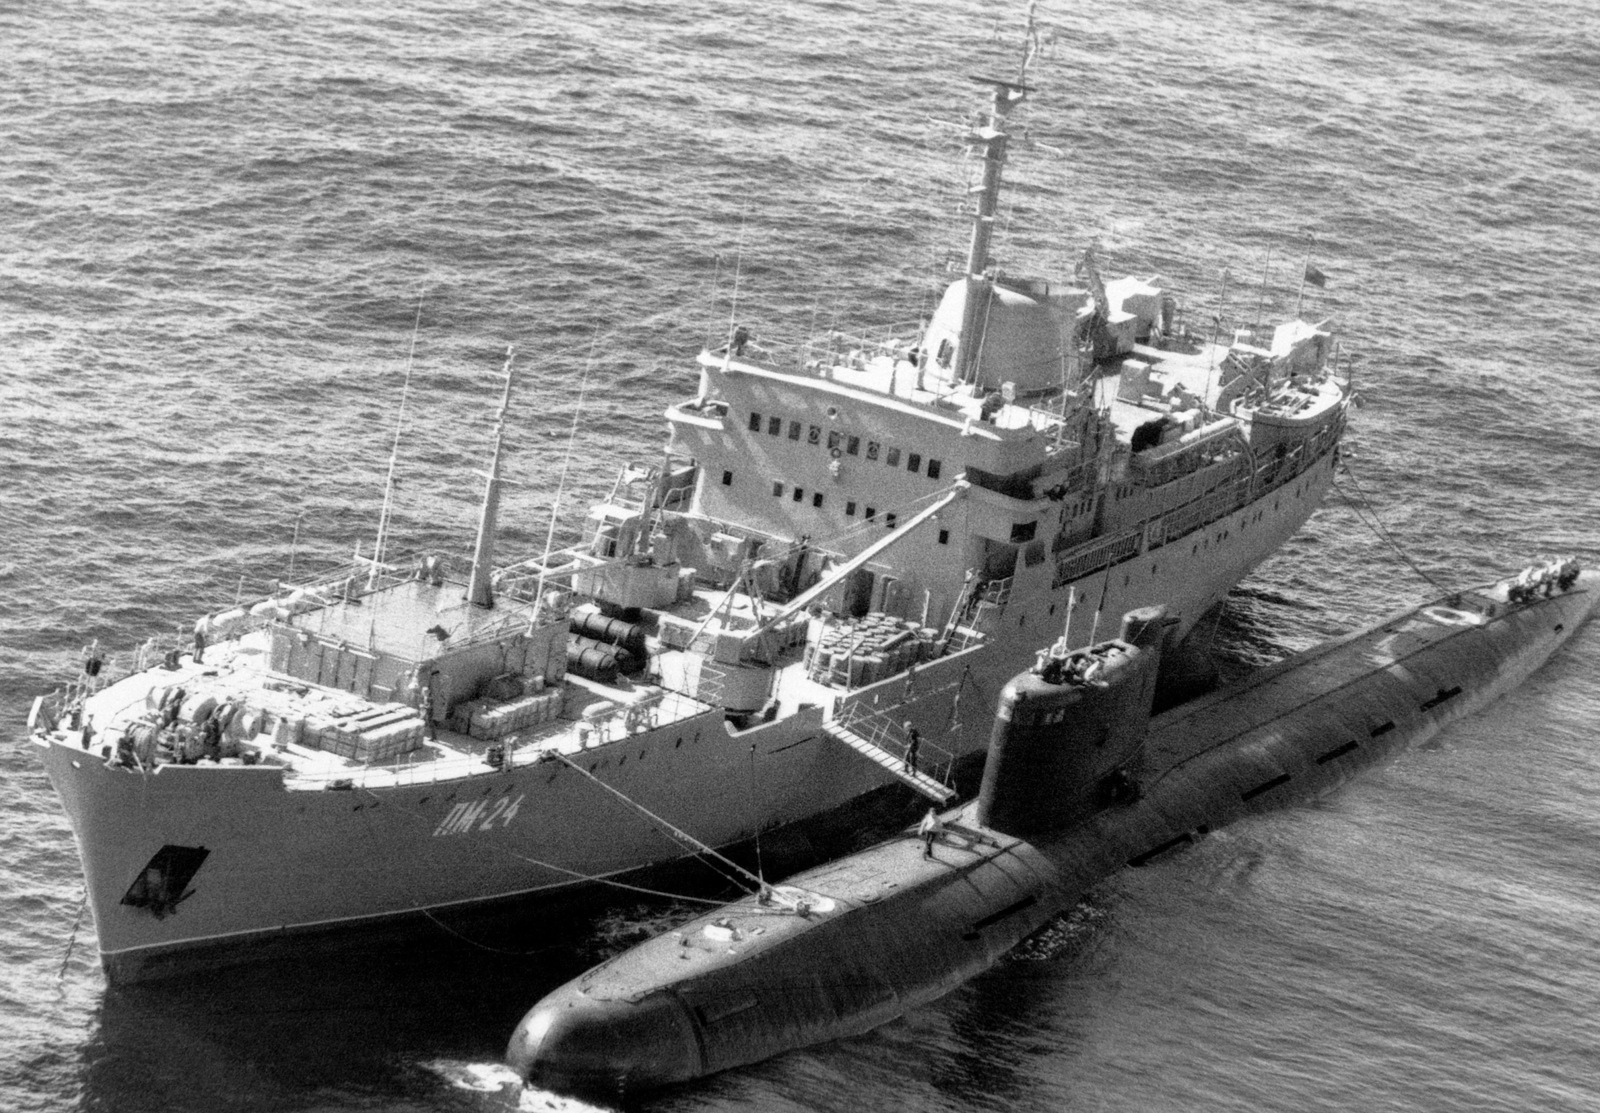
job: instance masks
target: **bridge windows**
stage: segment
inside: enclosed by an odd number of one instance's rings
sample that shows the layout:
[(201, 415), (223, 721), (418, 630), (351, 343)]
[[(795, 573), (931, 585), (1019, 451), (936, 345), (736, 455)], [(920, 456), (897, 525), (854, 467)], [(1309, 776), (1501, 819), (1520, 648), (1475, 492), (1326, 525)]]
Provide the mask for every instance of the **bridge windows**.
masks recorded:
[(788, 438), (792, 441), (799, 441), (801, 434), (802, 426), (799, 421), (789, 421)]
[(798, 503), (803, 501), (805, 492), (803, 488), (797, 486), (793, 490), (792, 495), (793, 501)]
[(941, 528), (938, 532), (938, 543), (942, 545), (947, 545), (949, 541), (949, 530)]
[(857, 505), (855, 501), (847, 501), (845, 512), (847, 517), (854, 517), (856, 513)]
[(886, 512), (885, 517), (885, 524), (887, 529), (892, 530), (897, 527), (897, 516), (895, 512)]
[(773, 416), (769, 418), (767, 431), (769, 435), (776, 436), (781, 435), (783, 427), (783, 419), (778, 416)]
[(749, 419), (749, 431), (760, 432), (762, 421), (762, 415), (757, 412), (751, 411)]
[(927, 474), (928, 478), (936, 480), (940, 478), (942, 467), (941, 461), (934, 459), (929, 459), (927, 465)]
[(784, 485), (780, 482), (775, 481), (772, 486), (772, 493), (774, 497), (781, 497), (784, 490)]
[(733, 483), (733, 472), (730, 470), (725, 470), (722, 475), (722, 485), (727, 486), (731, 486)]
[(823, 505), (824, 497), (821, 492), (815, 492), (812, 497), (812, 507), (820, 509)]
[(867, 506), (864, 512), (864, 517), (867, 521), (871, 521), (875, 520), (876, 512), (875, 507)]
[(859, 436), (852, 435), (847, 438), (845, 450), (847, 454), (854, 456), (859, 454), (861, 440)]
[(901, 453), (898, 447), (892, 447), (887, 450), (885, 457), (885, 464), (889, 467), (898, 467)]
[(907, 470), (913, 472), (919, 471), (921, 467), (921, 456), (917, 453), (909, 453), (907, 457)]
[(874, 441), (868, 441), (866, 447), (866, 458), (870, 461), (874, 461), (878, 460), (880, 452), (880, 446), (878, 442)]

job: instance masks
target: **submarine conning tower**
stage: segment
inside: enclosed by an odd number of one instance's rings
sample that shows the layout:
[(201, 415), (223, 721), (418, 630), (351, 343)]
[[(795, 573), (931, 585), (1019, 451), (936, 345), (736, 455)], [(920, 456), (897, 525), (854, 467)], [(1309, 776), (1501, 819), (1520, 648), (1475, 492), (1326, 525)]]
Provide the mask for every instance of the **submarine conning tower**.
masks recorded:
[(1120, 637), (1068, 652), (1061, 643), (1041, 654), (1035, 667), (1009, 681), (1000, 697), (975, 817), (981, 825), (1022, 838), (1079, 823), (1104, 807), (1136, 798), (1138, 773), (1162, 649), (1176, 624), (1161, 607), (1133, 610), (1124, 617)]

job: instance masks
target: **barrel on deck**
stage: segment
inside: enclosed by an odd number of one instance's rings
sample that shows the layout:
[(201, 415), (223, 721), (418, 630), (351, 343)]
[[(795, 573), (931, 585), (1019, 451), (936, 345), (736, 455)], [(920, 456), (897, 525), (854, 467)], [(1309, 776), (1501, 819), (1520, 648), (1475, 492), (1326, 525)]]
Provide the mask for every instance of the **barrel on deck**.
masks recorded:
[(647, 655), (644, 629), (639, 624), (609, 617), (593, 610), (572, 615), (569, 619), (569, 630), (576, 635), (625, 650), (636, 661), (642, 664)]
[(627, 652), (619, 647), (572, 634), (568, 640), (566, 655), (568, 671), (580, 676), (603, 683), (614, 683), (620, 670), (625, 671), (622, 666), (622, 658)]

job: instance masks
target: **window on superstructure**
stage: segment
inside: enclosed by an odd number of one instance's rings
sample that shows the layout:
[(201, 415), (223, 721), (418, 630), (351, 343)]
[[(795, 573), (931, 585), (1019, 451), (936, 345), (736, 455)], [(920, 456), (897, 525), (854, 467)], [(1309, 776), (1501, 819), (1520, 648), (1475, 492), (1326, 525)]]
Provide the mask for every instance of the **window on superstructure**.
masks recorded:
[(934, 459), (929, 459), (927, 467), (927, 476), (931, 479), (936, 479), (940, 478), (942, 467), (941, 461)]
[(949, 540), (949, 529), (940, 529), (938, 532), (938, 543), (942, 545), (947, 545)]
[(788, 440), (797, 441), (801, 438), (802, 424), (797, 421), (790, 421), (788, 432)]
[(792, 496), (794, 502), (802, 502), (804, 498), (804, 489), (797, 486), (793, 489)]
[(864, 514), (864, 518), (869, 521), (874, 520), (876, 513), (875, 508), (869, 506), (865, 508)]
[(774, 482), (772, 486), (772, 493), (774, 497), (781, 497), (785, 486), (780, 482)]
[(898, 467), (901, 453), (899, 448), (895, 447), (891, 447), (887, 451), (885, 462), (888, 467)]
[(1025, 523), (1014, 523), (1011, 529), (1010, 540), (1014, 543), (1028, 542), (1034, 539), (1036, 531), (1036, 522), (1027, 522)]
[(812, 504), (814, 508), (822, 508), (824, 496), (821, 492), (815, 492), (812, 497)]
[(762, 416), (757, 412), (752, 411), (749, 420), (749, 427), (750, 431), (760, 432), (762, 421)]
[(808, 434), (807, 439), (809, 444), (816, 445), (820, 443), (821, 430), (819, 426), (813, 425), (808, 426)]
[(776, 436), (781, 435), (783, 427), (783, 418), (776, 416), (769, 417), (767, 431), (769, 435)]
[(919, 471), (921, 466), (921, 456), (917, 453), (909, 453), (907, 457), (907, 470), (913, 472)]
[(878, 442), (868, 440), (866, 448), (866, 458), (870, 461), (876, 461), (879, 457), (880, 446)]
[(897, 524), (897, 515), (893, 512), (886, 512), (885, 519), (886, 528), (892, 530), (896, 528)]
[(852, 435), (847, 438), (846, 445), (846, 453), (852, 455), (858, 455), (860, 447), (860, 437)]
[(725, 486), (731, 486), (733, 482), (733, 473), (728, 470), (724, 470), (722, 477), (722, 484)]
[(836, 451), (840, 448), (843, 438), (843, 434), (837, 431), (830, 431), (828, 435), (827, 446), (830, 452)]
[(857, 507), (856, 501), (847, 501), (845, 510), (846, 516), (855, 516)]

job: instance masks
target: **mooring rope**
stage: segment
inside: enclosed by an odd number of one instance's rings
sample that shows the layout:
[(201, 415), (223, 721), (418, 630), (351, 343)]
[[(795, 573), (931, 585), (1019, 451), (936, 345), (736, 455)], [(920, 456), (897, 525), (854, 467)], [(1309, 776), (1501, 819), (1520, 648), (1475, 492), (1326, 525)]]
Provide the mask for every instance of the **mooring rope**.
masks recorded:
[(761, 878), (720, 853), (705, 843), (695, 838), (654, 813), (613, 786), (602, 780), (564, 754), (556, 753), (555, 757), (636, 810), (686, 845), (732, 869), (749, 884), (754, 892), (759, 892), (766, 888), (765, 883)]
[(59, 986), (64, 980), (87, 904), (87, 893), (85, 892), (79, 904), (56, 981)]
[[(1425, 582), (1442, 593), (1448, 593), (1449, 589), (1428, 575), (1409, 555), (1384, 527), (1374, 511), (1368, 510), (1367, 515), (1363, 515), (1363, 506), (1341, 488), (1336, 471), (1334, 478), (1334, 487), (1356, 515), (1379, 539), (1385, 543)], [(1341, 454), (1340, 463), (1364, 504), (1370, 505), (1371, 501), (1357, 480), (1346, 456)]]

